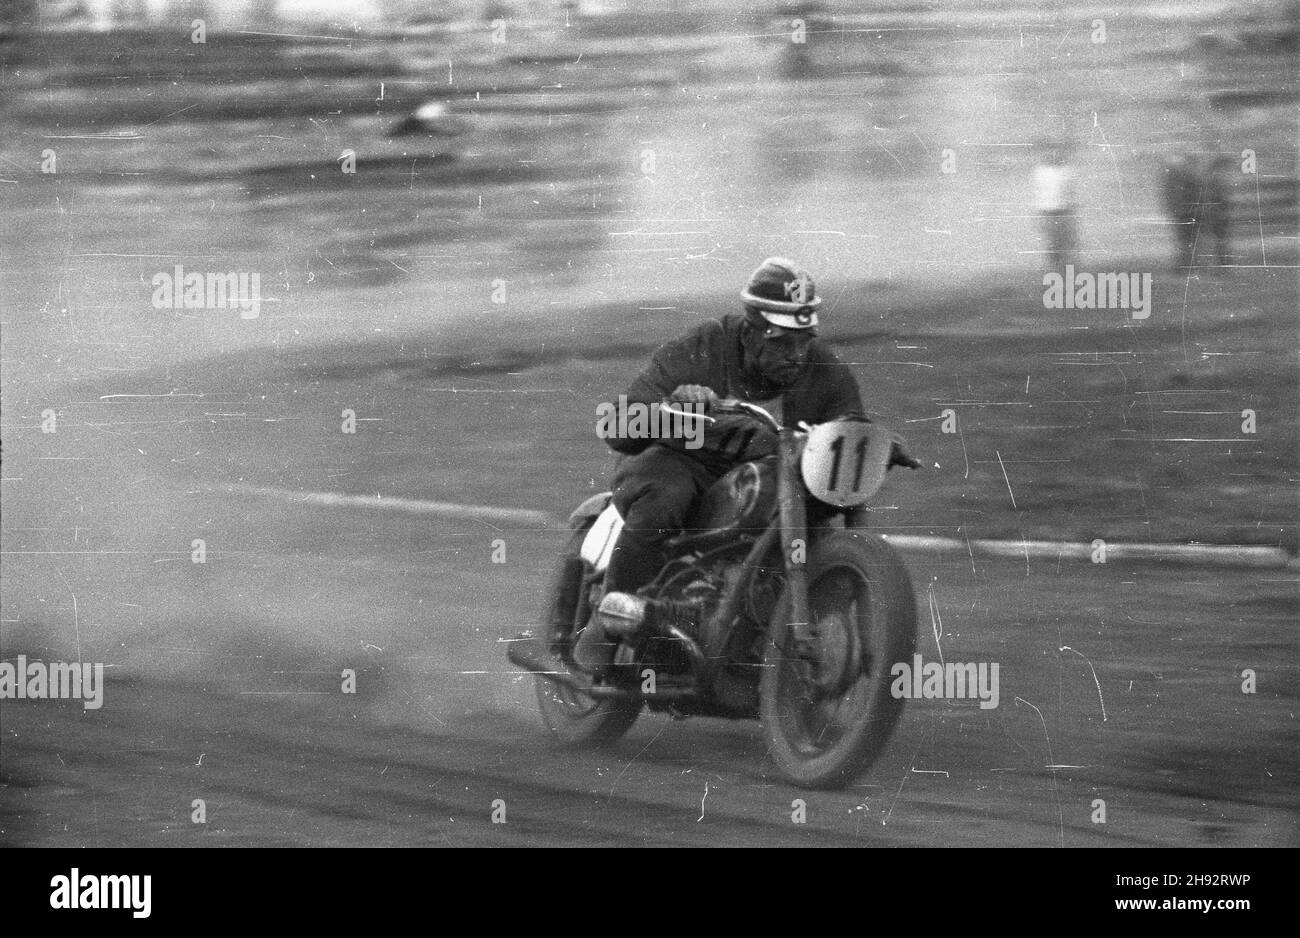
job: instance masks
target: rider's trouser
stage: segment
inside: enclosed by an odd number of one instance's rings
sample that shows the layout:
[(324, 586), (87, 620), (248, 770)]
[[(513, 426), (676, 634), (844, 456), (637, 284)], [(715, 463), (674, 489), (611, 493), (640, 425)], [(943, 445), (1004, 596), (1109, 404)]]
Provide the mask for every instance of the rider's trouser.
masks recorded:
[(605, 581), (607, 591), (634, 592), (651, 581), (665, 562), (664, 541), (681, 531), (696, 499), (723, 474), (680, 451), (658, 444), (653, 444), (640, 453), (623, 457), (616, 468), (613, 485), (613, 502), (625, 522), (611, 558)]

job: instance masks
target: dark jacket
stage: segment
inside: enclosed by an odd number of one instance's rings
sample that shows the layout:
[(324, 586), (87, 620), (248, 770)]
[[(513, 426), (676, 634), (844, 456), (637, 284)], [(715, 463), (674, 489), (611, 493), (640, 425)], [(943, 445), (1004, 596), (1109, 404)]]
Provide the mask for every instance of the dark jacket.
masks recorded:
[[(723, 398), (731, 397), (765, 405), (778, 395), (781, 399), (780, 422), (790, 427), (801, 421), (819, 423), (852, 413), (862, 413), (863, 406), (857, 381), (849, 367), (840, 362), (822, 339), (813, 340), (804, 372), (793, 386), (781, 392), (765, 384), (761, 377), (744, 373), (741, 333), (745, 320), (744, 314), (731, 314), (701, 325), (659, 348), (625, 393), (629, 402), (648, 404), (666, 401), (678, 386), (691, 384), (708, 386)], [(653, 440), (610, 437), (607, 441), (615, 451), (629, 455), (644, 450)], [(700, 459), (712, 461), (707, 453), (699, 452)]]

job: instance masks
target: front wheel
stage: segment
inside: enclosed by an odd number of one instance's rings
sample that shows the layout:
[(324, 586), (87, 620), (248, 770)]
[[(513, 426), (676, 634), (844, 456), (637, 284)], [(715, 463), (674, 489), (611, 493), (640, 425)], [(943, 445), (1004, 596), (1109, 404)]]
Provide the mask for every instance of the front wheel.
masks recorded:
[[(537, 699), (543, 721), (556, 739), (573, 746), (593, 747), (611, 744), (623, 736), (635, 721), (641, 709), (640, 701), (600, 700), (539, 675), (535, 678)], [(575, 621), (586, 622), (590, 617), (591, 610), (583, 580), (590, 567), (581, 561), (580, 550), (590, 524), (575, 530), (561, 557), (551, 584), (543, 628), (546, 642), (566, 668), (573, 669), (574, 665), (569, 650), (576, 637), (573, 627)], [(581, 565), (584, 576), (574, 577), (572, 567), (576, 563)]]
[(804, 628), (790, 623), (791, 603), (785, 594), (773, 614), (760, 685), (760, 713), (770, 755), (788, 780), (804, 788), (843, 788), (870, 765), (882, 751), (902, 711), (903, 701), (889, 693), (893, 663), (911, 660), (916, 644), (916, 601), (908, 573), (890, 545), (877, 535), (859, 531), (831, 530), (813, 543), (807, 562), (810, 622)]

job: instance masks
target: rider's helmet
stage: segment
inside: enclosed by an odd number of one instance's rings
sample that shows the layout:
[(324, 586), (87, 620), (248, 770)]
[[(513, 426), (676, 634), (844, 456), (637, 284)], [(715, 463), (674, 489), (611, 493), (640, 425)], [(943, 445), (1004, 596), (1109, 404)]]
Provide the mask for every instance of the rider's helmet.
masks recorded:
[(762, 321), (785, 329), (798, 330), (811, 330), (816, 328), (818, 321), (816, 310), (822, 300), (816, 296), (815, 286), (811, 276), (794, 262), (783, 257), (768, 257), (752, 274), (740, 296), (752, 321)]

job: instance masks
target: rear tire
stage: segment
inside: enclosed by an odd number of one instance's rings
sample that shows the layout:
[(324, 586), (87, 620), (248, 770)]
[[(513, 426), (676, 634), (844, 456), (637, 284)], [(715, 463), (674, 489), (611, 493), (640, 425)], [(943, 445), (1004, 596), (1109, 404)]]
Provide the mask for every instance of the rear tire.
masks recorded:
[[(641, 710), (641, 702), (598, 700), (539, 675), (535, 679), (537, 697), (543, 721), (555, 738), (567, 745), (578, 747), (598, 747), (611, 744), (623, 736), (636, 720)], [(557, 610), (581, 609), (587, 618), (591, 611), (582, 586), (576, 587), (578, 594), (570, 594), (571, 584), (567, 583), (563, 574), (567, 558), (578, 556), (591, 522), (587, 522), (573, 533), (562, 554), (548, 592), (548, 600), (543, 627), (546, 642), (566, 668), (577, 671), (569, 652), (574, 638), (571, 627), (562, 630), (555, 621)], [(590, 573), (590, 566), (584, 562), (584, 573)]]
[(789, 594), (783, 595), (772, 617), (760, 687), (760, 713), (769, 753), (784, 776), (798, 787), (824, 789), (844, 787), (868, 767), (882, 751), (902, 711), (903, 702), (890, 694), (892, 664), (912, 659), (916, 642), (916, 607), (910, 576), (891, 546), (879, 536), (861, 531), (831, 530), (814, 542), (808, 554), (807, 571), (812, 640), (801, 650), (790, 627)]

